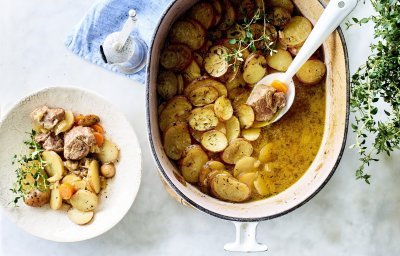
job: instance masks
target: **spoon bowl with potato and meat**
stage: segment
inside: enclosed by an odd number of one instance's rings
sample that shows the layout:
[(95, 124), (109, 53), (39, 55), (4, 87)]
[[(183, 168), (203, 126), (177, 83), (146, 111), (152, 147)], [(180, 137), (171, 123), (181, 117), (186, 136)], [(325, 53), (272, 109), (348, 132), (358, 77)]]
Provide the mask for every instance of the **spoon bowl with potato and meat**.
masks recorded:
[(273, 73), (266, 76), (259, 81), (254, 87), (246, 103), (253, 108), (257, 121), (274, 123), (280, 119), (288, 112), (294, 101), (295, 95), (295, 85), (292, 78), (302, 68), (304, 73), (309, 69), (320, 69), (318, 65), (310, 67), (303, 66), (328, 37), (340, 24), (355, 7), (357, 4), (357, 0), (332, 0), (327, 6), (325, 10), (320, 17), (314, 28), (302, 46), (296, 57), (290, 65), (285, 73)]

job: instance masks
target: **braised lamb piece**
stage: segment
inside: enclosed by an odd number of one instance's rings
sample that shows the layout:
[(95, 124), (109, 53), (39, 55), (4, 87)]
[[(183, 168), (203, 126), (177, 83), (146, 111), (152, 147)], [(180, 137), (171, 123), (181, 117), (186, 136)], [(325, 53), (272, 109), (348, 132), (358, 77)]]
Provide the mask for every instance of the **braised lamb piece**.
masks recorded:
[(92, 128), (88, 127), (76, 126), (66, 133), (64, 139), (64, 157), (68, 160), (79, 160), (87, 156), (90, 150), (90, 147), (94, 145), (96, 141)]
[(275, 115), (279, 110), (286, 106), (286, 100), (284, 92), (279, 92), (274, 88), (270, 86), (264, 86), (251, 95), (246, 103), (252, 107), (255, 113), (255, 117), (256, 121), (270, 121)]
[(53, 133), (40, 133), (35, 136), (35, 141), (40, 144), (41, 144), (44, 149), (46, 150), (58, 152), (58, 153), (63, 151), (64, 149), (64, 143), (62, 137)]
[(46, 129), (49, 130), (53, 128), (61, 121), (65, 119), (65, 113), (64, 109), (60, 108), (50, 108), (46, 106), (42, 106), (34, 110), (31, 114), (31, 118), (36, 122)]

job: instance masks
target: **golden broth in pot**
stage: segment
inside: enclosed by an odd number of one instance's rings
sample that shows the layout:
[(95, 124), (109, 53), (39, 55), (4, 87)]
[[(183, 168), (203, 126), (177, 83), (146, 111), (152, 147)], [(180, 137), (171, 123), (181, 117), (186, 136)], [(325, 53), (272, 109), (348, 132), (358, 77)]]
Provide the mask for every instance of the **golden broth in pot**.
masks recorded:
[[(258, 157), (261, 148), (270, 142), (273, 161), (268, 163), (270, 171), (268, 176), (274, 184), (270, 186), (271, 193), (268, 197), (283, 191), (295, 183), (307, 170), (313, 161), (319, 149), (323, 137), (325, 118), (325, 88), (324, 84), (313, 86), (302, 85), (296, 81), (296, 97), (294, 103), (288, 113), (281, 119), (277, 122), (267, 127), (262, 128), (261, 137), (256, 141), (252, 142), (254, 150), (253, 156)], [(253, 199), (265, 198), (253, 193)]]

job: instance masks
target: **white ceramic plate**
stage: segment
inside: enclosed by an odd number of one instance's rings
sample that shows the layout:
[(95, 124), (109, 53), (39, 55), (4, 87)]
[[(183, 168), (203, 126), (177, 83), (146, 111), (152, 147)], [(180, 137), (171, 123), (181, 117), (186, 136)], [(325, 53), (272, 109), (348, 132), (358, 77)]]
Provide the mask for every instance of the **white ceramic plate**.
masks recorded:
[[(95, 94), (81, 89), (70, 87), (51, 87), (32, 94), (23, 99), (13, 107), (2, 117), (0, 125), (0, 208), (21, 228), (31, 234), (49, 240), (63, 242), (71, 242), (89, 239), (97, 236), (109, 230), (121, 220), (130, 208), (138, 192), (141, 178), (141, 150), (135, 133), (123, 114), (105, 100)], [(120, 162), (116, 165), (117, 171), (116, 176), (109, 181), (106, 189), (100, 194), (100, 203), (95, 212), (94, 219), (88, 224), (84, 226), (78, 226), (70, 221), (66, 212), (62, 210), (54, 211), (48, 205), (40, 208), (27, 207), (22, 201), (17, 208), (10, 204), (14, 197), (10, 189), (16, 177), (14, 171), (16, 167), (11, 164), (12, 155), (27, 152), (23, 142), (29, 136), (25, 133), (30, 131), (32, 127), (29, 115), (35, 108), (45, 104), (51, 107), (59, 107), (71, 110), (75, 113), (89, 114), (91, 113), (99, 115), (106, 132), (106, 137), (116, 143), (120, 149)]]

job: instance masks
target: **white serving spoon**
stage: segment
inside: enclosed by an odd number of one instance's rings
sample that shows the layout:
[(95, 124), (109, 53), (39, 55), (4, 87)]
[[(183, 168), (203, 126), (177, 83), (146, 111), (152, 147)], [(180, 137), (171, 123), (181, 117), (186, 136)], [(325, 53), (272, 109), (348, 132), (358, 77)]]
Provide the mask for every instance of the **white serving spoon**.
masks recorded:
[(274, 73), (266, 76), (259, 81), (253, 89), (251, 94), (255, 93), (263, 87), (271, 84), (274, 80), (278, 80), (284, 83), (288, 86), (288, 90), (286, 94), (286, 106), (281, 110), (271, 122), (272, 123), (277, 121), (289, 110), (293, 103), (295, 95), (295, 86), (292, 78), (302, 66), (321, 45), (326, 39), (343, 21), (354, 8), (357, 4), (357, 0), (331, 0), (317, 22), (312, 31), (297, 55), (285, 73)]

